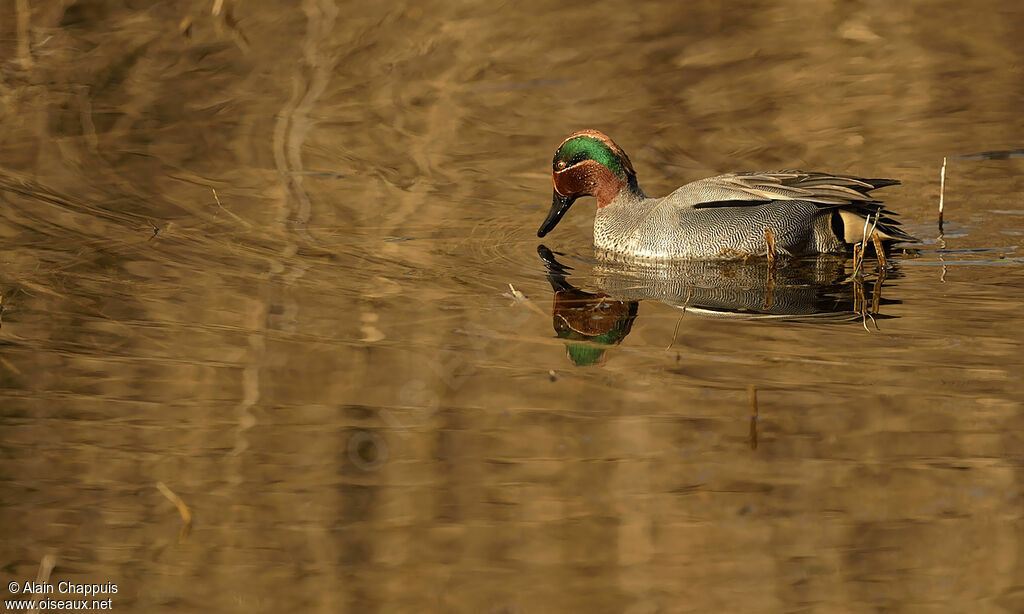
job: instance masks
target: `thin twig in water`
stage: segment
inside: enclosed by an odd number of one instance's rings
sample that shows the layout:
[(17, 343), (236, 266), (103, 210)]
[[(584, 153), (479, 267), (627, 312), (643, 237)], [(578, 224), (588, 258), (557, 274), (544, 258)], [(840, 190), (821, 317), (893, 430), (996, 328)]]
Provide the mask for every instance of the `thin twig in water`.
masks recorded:
[(666, 348), (666, 351), (670, 350), (674, 344), (678, 331), (693, 293), (693, 286), (690, 286), (687, 297), (683, 304), (679, 318), (676, 323), (670, 343)]
[(880, 307), (882, 290), (884, 283), (887, 278), (887, 273), (885, 269), (879, 272), (875, 282), (873, 289), (871, 307), (871, 312), (877, 315), (880, 311)]
[[(871, 220), (870, 215), (865, 218), (865, 223), (862, 235), (862, 240), (859, 244), (860, 248), (858, 251), (856, 244), (854, 251), (854, 277), (860, 274), (866, 250), (866, 243), (869, 236), (873, 237), (880, 218), (880, 210), (875, 216), (875, 222), (871, 227), (869, 233), (868, 227)], [(858, 257), (859, 250), (859, 259)]]
[(762, 306), (763, 310), (768, 311), (774, 304), (774, 293), (776, 281), (775, 274), (775, 269), (772, 267), (768, 267), (767, 276), (765, 286), (765, 294)]
[(854, 268), (853, 275), (855, 276), (859, 273), (865, 245), (867, 233), (867, 229), (870, 219), (870, 214), (865, 220), (864, 227), (862, 234), (862, 241), (854, 245), (853, 255), (854, 257)]
[(157, 489), (169, 500), (175, 505), (183, 521), (183, 525), (179, 537), (180, 540), (187, 536), (192, 524), (192, 515), (189, 509), (182, 499), (161, 481), (156, 483)]
[(866, 308), (866, 300), (864, 294), (863, 280), (855, 275), (852, 279), (853, 299), (853, 311), (858, 315), (863, 315), (863, 313)]
[(946, 170), (947, 158), (944, 156), (940, 174), (940, 195), (938, 207), (938, 227), (941, 236), (943, 229), (944, 192), (944, 187)]
[(218, 206), (220, 210), (222, 210), (230, 216), (235, 220), (247, 228), (251, 228), (252, 225), (246, 221), (223, 206), (216, 191), (216, 189), (211, 186), (211, 190), (212, 190), (215, 201)]
[(941, 268), (940, 279), (940, 283), (945, 283), (948, 266), (944, 262), (943, 250), (947, 247), (944, 239), (943, 222), (944, 188), (945, 179), (946, 157), (943, 158), (943, 165), (940, 174), (940, 197), (939, 201), (938, 238), (939, 251), (937, 251), (939, 260), (944, 263)]
[(881, 239), (877, 233), (873, 233), (872, 239), (876, 252), (876, 258), (881, 271), (888, 267), (887, 259), (885, 255), (884, 248)]
[(184, 523), (191, 524), (192, 520), (192, 516), (189, 509), (182, 499), (161, 481), (156, 483), (157, 489), (168, 499), (175, 504)]
[[(872, 238), (875, 236), (875, 232), (880, 221), (881, 209), (876, 213), (874, 222), (871, 226), (870, 235)], [(870, 215), (869, 218), (870, 221)]]
[(546, 318), (550, 316), (550, 314), (546, 313), (532, 301), (523, 293), (517, 289), (510, 283), (508, 285), (512, 296), (516, 303), (524, 305)]
[(157, 236), (161, 231), (162, 229), (154, 224), (148, 217), (147, 222), (149, 226), (152, 231), (152, 235), (147, 241), (147, 242), (157, 237)]
[(776, 261), (776, 245), (774, 233), (769, 226), (765, 225), (763, 228), (766, 244), (766, 255), (770, 266), (774, 269)]
[(774, 304), (774, 293), (776, 277), (776, 243), (774, 233), (770, 227), (766, 225), (763, 228), (766, 244), (766, 253), (768, 262), (766, 284), (766, 292), (763, 304), (763, 309), (767, 311)]
[(871, 332), (867, 325), (867, 321), (870, 317), (871, 323), (875, 326), (876, 330), (879, 330), (877, 323), (873, 315), (866, 309), (862, 312), (862, 325), (866, 332)]
[[(55, 567), (57, 560), (55, 555), (51, 554), (45, 554), (41, 560), (36, 580), (37, 585), (44, 585), (48, 584), (52, 571)], [(38, 601), (33, 600), (33, 608), (29, 610), (30, 614), (35, 614), (39, 612)]]

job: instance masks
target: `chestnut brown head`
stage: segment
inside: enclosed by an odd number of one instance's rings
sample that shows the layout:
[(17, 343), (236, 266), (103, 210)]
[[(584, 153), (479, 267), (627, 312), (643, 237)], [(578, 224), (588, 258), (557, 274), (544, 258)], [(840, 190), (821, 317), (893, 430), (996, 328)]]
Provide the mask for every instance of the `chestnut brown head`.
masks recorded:
[(583, 130), (575, 133), (562, 142), (555, 154), (552, 164), (552, 176), (554, 188), (552, 207), (547, 217), (538, 231), (538, 236), (543, 237), (554, 228), (576, 199), (582, 196), (596, 196), (599, 208), (607, 206), (624, 187), (638, 192), (635, 173), (627, 154), (606, 135), (596, 130)]

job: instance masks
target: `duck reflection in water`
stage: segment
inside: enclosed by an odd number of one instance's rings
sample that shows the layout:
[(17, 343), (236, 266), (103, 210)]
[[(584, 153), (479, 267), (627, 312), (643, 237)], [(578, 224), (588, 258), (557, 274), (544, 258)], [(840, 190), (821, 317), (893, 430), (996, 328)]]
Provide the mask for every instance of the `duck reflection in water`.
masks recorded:
[(599, 291), (590, 292), (579, 289), (568, 280), (573, 269), (559, 262), (547, 247), (540, 245), (538, 251), (554, 293), (552, 311), (554, 329), (559, 338), (566, 339), (567, 357), (578, 366), (604, 364), (608, 347), (619, 344), (631, 331), (641, 300), (655, 300), (699, 317), (751, 320), (777, 320), (828, 323), (860, 323), (866, 330), (878, 320), (890, 317), (880, 313), (880, 307), (901, 301), (882, 299), (881, 292), (883, 282), (900, 274), (890, 261), (889, 268), (878, 266), (873, 279), (866, 278), (865, 270), (875, 263), (871, 260), (861, 261), (855, 266), (851, 259), (841, 255), (824, 254), (798, 259), (783, 259), (774, 265), (761, 258), (751, 261), (695, 261), (649, 264), (602, 262), (595, 265), (591, 282)]
[(567, 355), (575, 365), (584, 366), (603, 363), (606, 358), (606, 347), (620, 343), (630, 332), (638, 311), (638, 300), (617, 300), (602, 292), (590, 293), (574, 287), (567, 279), (570, 268), (562, 265), (554, 258), (554, 254), (542, 245), (538, 251), (548, 270), (547, 278), (554, 291), (552, 310), (554, 330), (559, 338), (570, 340), (566, 344)]

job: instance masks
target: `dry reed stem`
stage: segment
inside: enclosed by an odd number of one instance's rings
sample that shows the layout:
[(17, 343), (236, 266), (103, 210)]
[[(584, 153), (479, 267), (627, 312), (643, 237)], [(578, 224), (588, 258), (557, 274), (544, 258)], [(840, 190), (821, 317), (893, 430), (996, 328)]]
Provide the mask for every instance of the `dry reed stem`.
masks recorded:
[(211, 187), (211, 188), (215, 201), (218, 206), (220, 210), (222, 210), (230, 216), (236, 221), (244, 226), (248, 229), (252, 229), (252, 225), (240, 217), (224, 207), (221, 202), (215, 188)]
[(765, 297), (761, 308), (766, 311), (772, 307), (774, 303), (774, 293), (776, 282), (776, 270), (773, 266), (769, 266), (766, 273), (765, 290)]
[(940, 174), (940, 195), (938, 207), (938, 226), (940, 234), (942, 233), (943, 225), (944, 199), (944, 189), (946, 170), (947, 158), (944, 156)]
[(179, 537), (179, 541), (184, 539), (187, 535), (192, 525), (192, 515), (189, 509), (182, 499), (161, 481), (156, 483), (157, 489), (169, 500), (175, 505), (183, 521), (183, 525)]
[(869, 236), (874, 237), (876, 229), (880, 219), (880, 210), (875, 216), (875, 221), (869, 231), (868, 227), (871, 220), (871, 216), (865, 217), (865, 223), (862, 235), (862, 241), (854, 246), (854, 276), (860, 275), (866, 249), (867, 240)]
[[(875, 216), (875, 220), (871, 227), (869, 235), (873, 240), (876, 236), (876, 232), (877, 226), (880, 220), (881, 211), (878, 211)], [(866, 243), (863, 247), (866, 249)], [(867, 219), (870, 220), (870, 215)], [(862, 261), (863, 259), (863, 252), (862, 254)]]
[(769, 226), (765, 225), (763, 228), (766, 244), (766, 255), (770, 266), (774, 267), (776, 262), (776, 245), (774, 233)]
[(690, 286), (687, 297), (681, 309), (680, 316), (675, 325), (670, 343), (666, 348), (668, 352), (673, 346), (677, 336), (678, 330), (687, 309), (693, 293), (693, 286)]
[(152, 235), (147, 240), (147, 242), (156, 238), (162, 229), (154, 224), (148, 217), (146, 220), (148, 225), (148, 229), (152, 231)]
[(876, 252), (876, 256), (878, 264), (881, 270), (886, 269), (888, 265), (881, 239), (877, 234), (873, 234), (872, 239)]
[(853, 311), (859, 315), (863, 312), (865, 302), (863, 285), (861, 280), (854, 277), (853, 280)]
[[(52, 554), (47, 554), (42, 557), (36, 579), (36, 584), (47, 584), (50, 578), (52, 571), (55, 567), (57, 560), (56, 556)], [(33, 600), (33, 606), (29, 613), (34, 614), (39, 612), (38, 601)]]
[[(878, 314), (880, 310), (881, 293), (884, 282), (886, 279), (886, 271), (883, 269), (879, 274), (875, 281), (872, 298), (871, 313)], [(875, 325), (877, 329), (877, 321)]]
[(523, 293), (517, 289), (509, 282), (508, 286), (514, 300), (518, 303), (526, 306), (537, 313), (546, 318), (550, 317), (551, 314), (545, 312), (532, 301)]
[(776, 261), (777, 257), (776, 248), (776, 243), (774, 233), (769, 226), (765, 225), (763, 228), (766, 244), (766, 254), (768, 262), (766, 282), (766, 290), (765, 299), (763, 303), (763, 309), (767, 310), (770, 309), (774, 302), (774, 292), (776, 277)]
[(854, 245), (854, 276), (856, 277), (860, 272), (864, 254), (864, 250), (866, 242), (867, 232), (868, 225), (870, 221), (870, 214), (865, 220), (864, 227), (862, 233), (862, 241)]

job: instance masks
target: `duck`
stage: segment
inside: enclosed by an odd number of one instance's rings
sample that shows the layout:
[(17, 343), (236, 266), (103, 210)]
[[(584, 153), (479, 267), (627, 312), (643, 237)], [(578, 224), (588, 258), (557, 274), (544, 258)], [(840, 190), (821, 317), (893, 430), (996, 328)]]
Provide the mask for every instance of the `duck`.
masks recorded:
[(872, 190), (900, 184), (899, 180), (862, 178), (856, 176), (794, 170), (730, 173), (692, 181), (661, 198), (650, 197), (639, 187), (635, 170), (627, 154), (609, 136), (595, 129), (576, 131), (559, 144), (552, 162), (553, 197), (551, 209), (536, 234), (541, 238), (551, 232), (578, 198), (592, 195), (597, 201), (593, 243), (599, 253), (631, 259), (672, 261), (685, 260), (723, 260), (845, 252), (853, 246), (870, 241), (878, 251), (896, 242), (913, 242), (917, 240), (902, 229), (895, 215), (869, 194)]

